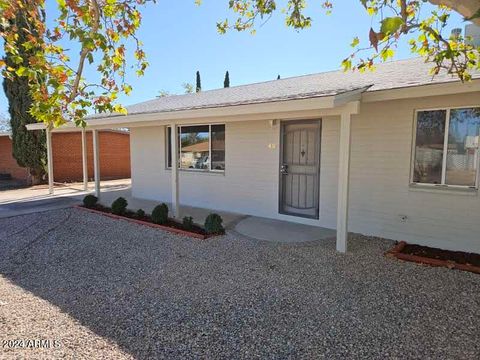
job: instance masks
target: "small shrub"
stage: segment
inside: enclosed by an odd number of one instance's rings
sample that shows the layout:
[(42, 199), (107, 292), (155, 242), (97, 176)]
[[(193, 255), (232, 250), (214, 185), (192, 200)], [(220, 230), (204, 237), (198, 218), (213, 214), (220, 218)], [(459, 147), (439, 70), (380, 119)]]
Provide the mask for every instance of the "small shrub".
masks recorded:
[(191, 230), (193, 227), (193, 218), (190, 216), (185, 216), (183, 219), (183, 226), (185, 230)]
[(216, 214), (217, 213), (212, 213), (207, 216), (207, 217), (205, 221), (204, 227), (207, 234), (220, 234), (224, 232), (224, 229), (222, 225), (223, 221), (223, 220), (220, 215)]
[(96, 196), (92, 195), (86, 195), (83, 200), (83, 203), (85, 207), (90, 208), (94, 208), (98, 201), (98, 199)]
[(126, 199), (122, 197), (118, 197), (111, 205), (112, 213), (117, 215), (121, 215), (125, 214), (126, 209), (128, 205), (128, 203)]
[(142, 209), (138, 209), (135, 215), (136, 215), (136, 217), (141, 219), (145, 217), (145, 211)]
[(152, 212), (151, 217), (152, 221), (157, 224), (164, 225), (168, 222), (168, 207), (166, 204), (162, 203), (161, 205), (156, 206)]

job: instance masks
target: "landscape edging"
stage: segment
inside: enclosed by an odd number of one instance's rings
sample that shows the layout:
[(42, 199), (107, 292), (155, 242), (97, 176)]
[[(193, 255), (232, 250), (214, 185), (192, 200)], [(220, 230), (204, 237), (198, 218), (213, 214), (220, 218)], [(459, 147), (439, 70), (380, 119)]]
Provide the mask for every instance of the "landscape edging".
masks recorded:
[(187, 236), (192, 237), (203, 240), (209, 238), (209, 236), (187, 231), (186, 230), (178, 229), (167, 226), (162, 225), (131, 218), (123, 216), (105, 212), (99, 210), (83, 207), (85, 206), (77, 205), (73, 207), (94, 213), (103, 215), (111, 218), (124, 220), (141, 225), (147, 226), (164, 230), (169, 232)]
[(405, 241), (400, 241), (394, 248), (386, 252), (384, 256), (390, 257), (394, 257), (401, 260), (423, 264), (431, 266), (440, 267), (445, 267), (458, 270), (467, 271), (475, 273), (480, 274), (480, 267), (468, 264), (461, 264), (445, 260), (435, 259), (430, 258), (416, 255), (406, 254), (401, 252), (407, 244)]

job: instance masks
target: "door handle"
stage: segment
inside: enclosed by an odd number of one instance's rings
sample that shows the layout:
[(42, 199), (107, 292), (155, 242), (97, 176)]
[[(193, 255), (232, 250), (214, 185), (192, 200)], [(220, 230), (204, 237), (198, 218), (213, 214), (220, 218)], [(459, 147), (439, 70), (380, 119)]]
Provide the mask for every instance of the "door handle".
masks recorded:
[(280, 169), (280, 173), (283, 175), (288, 175), (288, 165), (286, 164), (282, 164)]

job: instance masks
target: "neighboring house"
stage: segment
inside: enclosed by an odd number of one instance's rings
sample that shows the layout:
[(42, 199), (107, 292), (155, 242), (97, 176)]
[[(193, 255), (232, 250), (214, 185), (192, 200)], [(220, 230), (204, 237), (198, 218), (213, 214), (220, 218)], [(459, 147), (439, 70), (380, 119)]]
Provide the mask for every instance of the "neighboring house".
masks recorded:
[[(473, 74), (475, 80), (465, 83), (443, 72), (433, 77), (428, 73), (432, 66), (421, 59), (410, 59), (377, 65), (377, 71), (364, 73), (336, 71), (202, 92), (195, 94), (160, 98), (128, 107), (129, 114), (89, 118), (88, 129), (94, 130), (109, 127), (129, 127), (131, 132), (132, 193), (134, 197), (171, 202), (174, 215), (181, 204), (231, 211), (337, 229), (337, 249), (345, 252), (347, 231), (444, 248), (480, 252), (480, 215), (478, 138), (480, 129), (480, 74)], [(177, 129), (180, 138), (171, 135), (171, 128)], [(172, 163), (179, 163), (180, 170), (171, 167)], [(42, 129), (41, 124), (28, 129)]]
[(225, 164), (224, 157), (225, 159), (225, 152), (224, 148), (225, 144), (224, 140), (216, 140), (212, 139), (212, 141), (202, 139), (201, 142), (193, 143), (194, 144), (181, 142), (181, 167), (184, 169), (201, 169), (206, 170), (210, 169), (210, 151), (212, 152), (213, 162), (211, 170), (224, 170)]
[[(81, 181), (83, 177), (82, 168), (82, 151), (81, 134), (77, 132), (54, 134), (52, 138), (53, 164), (53, 168), (54, 178), (56, 182), (66, 182)], [(130, 178), (130, 139), (128, 131), (117, 131), (105, 130), (100, 133), (100, 151), (102, 158), (100, 165), (101, 173), (101, 178), (105, 180), (110, 179)], [(28, 181), (28, 173), (26, 169), (19, 166), (12, 155), (12, 144), (10, 132), (0, 133), (0, 174), (8, 175), (17, 180)], [(93, 170), (92, 139), (91, 134), (87, 134), (87, 160), (89, 177), (93, 179)]]

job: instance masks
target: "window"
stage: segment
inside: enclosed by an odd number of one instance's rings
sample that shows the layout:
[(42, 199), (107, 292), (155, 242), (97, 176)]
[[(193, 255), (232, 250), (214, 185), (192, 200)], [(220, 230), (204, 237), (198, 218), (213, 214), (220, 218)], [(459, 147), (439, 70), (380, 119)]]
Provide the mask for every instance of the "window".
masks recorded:
[(478, 148), (480, 131), (480, 108), (460, 108), (452, 109), (417, 111), (414, 157), (412, 180), (414, 183), (476, 187), (479, 158)]
[(225, 169), (225, 125), (211, 125), (211, 155), (212, 161), (211, 166), (211, 170), (224, 171)]
[[(196, 125), (192, 126), (178, 126), (179, 148), (179, 168), (182, 169), (204, 171), (225, 171), (225, 125)], [(167, 127), (167, 167), (171, 168), (172, 164), (171, 147), (171, 128)]]
[(424, 111), (417, 113), (417, 127), (415, 152), (414, 175), (413, 182), (439, 184), (442, 182), (442, 175), (443, 153), (445, 132), (446, 114), (446, 110), (440, 110), (436, 111)]

